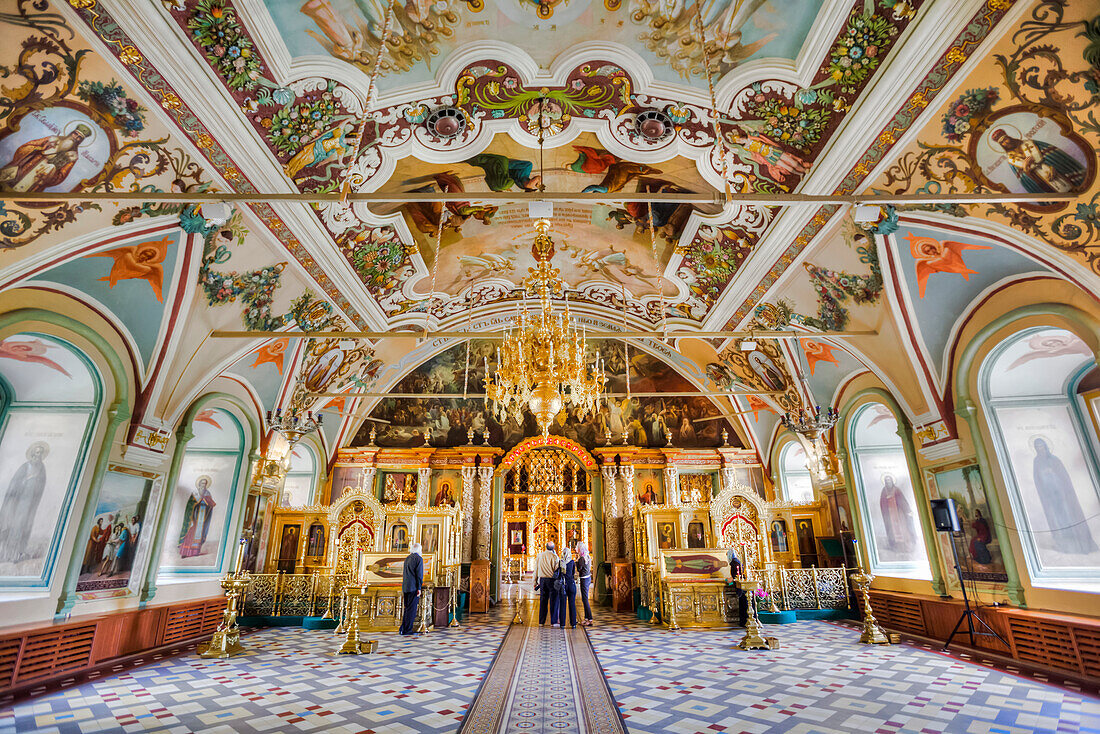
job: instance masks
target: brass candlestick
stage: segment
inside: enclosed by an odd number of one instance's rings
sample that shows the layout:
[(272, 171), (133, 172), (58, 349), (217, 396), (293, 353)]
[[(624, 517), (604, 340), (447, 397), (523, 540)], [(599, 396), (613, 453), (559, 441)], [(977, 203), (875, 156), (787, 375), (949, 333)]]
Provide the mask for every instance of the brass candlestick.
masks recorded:
[(239, 601), (253, 580), (248, 572), (236, 572), (223, 578), (220, 584), (226, 592), (227, 604), (222, 620), (209, 643), (199, 647), (197, 651), (200, 657), (206, 658), (223, 659), (244, 653), (245, 649), (239, 642), (240, 632), (237, 622)]
[(418, 634), (423, 634), (427, 632), (428, 621), (429, 617), (429, 609), (434, 607), (434, 594), (429, 595), (428, 591), (428, 587), (422, 587), (420, 597), (418, 597), (419, 605), (418, 613), (419, 621), (415, 631)]
[(516, 625), (520, 625), (524, 624), (521, 612), (522, 598), (521, 590), (519, 584), (515, 584), (516, 589), (515, 600), (515, 613), (512, 620), (512, 624)]
[(667, 600), (668, 614), (668, 629), (671, 631), (679, 630), (680, 628), (676, 620), (675, 597), (670, 586)]
[(754, 599), (756, 590), (760, 587), (760, 582), (755, 580), (737, 580), (737, 587), (746, 592), (747, 600), (747, 610), (745, 630), (745, 634), (737, 646), (743, 650), (759, 649), (768, 649), (772, 647), (762, 634), (762, 629), (756, 614)]
[(347, 585), (341, 589), (341, 596), (339, 604), (339, 623), (334, 630), (335, 636), (346, 633), (348, 615), (347, 594)]
[(874, 576), (862, 570), (850, 577), (857, 591), (861, 597), (863, 605), (863, 612), (862, 629), (859, 642), (865, 644), (890, 644), (889, 638), (878, 624), (874, 616), (869, 597), (870, 586)]
[(457, 606), (460, 578), (460, 567), (452, 571), (451, 576), (451, 586), (450, 601), (451, 619), (448, 626), (452, 628), (458, 628), (460, 625), (457, 619)]
[(366, 591), (366, 585), (350, 585), (344, 588), (348, 598), (347, 633), (343, 645), (338, 649), (337, 654), (368, 654), (374, 652), (377, 644), (375, 640), (361, 641), (359, 632), (360, 622), (359, 602)]
[(327, 606), (322, 619), (327, 620), (334, 619), (333, 614), (333, 592), (335, 587), (336, 579), (335, 574), (331, 574), (327, 592)]

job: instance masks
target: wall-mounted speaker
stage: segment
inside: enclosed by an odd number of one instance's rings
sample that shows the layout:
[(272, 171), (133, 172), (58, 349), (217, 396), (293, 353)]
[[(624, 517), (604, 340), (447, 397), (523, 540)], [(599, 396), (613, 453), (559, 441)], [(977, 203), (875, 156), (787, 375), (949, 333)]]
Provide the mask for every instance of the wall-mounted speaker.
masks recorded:
[(961, 532), (962, 529), (958, 515), (955, 500), (948, 498), (946, 499), (934, 499), (930, 501), (931, 508), (934, 525), (937, 531), (950, 532)]

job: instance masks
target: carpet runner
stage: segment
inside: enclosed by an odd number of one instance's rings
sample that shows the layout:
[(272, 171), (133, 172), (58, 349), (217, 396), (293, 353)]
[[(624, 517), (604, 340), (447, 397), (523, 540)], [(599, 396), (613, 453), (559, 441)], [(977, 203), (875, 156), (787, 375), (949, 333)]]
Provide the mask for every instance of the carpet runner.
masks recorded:
[(624, 734), (626, 730), (592, 646), (583, 629), (570, 630), (514, 624), (508, 631), (460, 729), (460, 734), (492, 734), (496, 732), (579, 732), (583, 734)]

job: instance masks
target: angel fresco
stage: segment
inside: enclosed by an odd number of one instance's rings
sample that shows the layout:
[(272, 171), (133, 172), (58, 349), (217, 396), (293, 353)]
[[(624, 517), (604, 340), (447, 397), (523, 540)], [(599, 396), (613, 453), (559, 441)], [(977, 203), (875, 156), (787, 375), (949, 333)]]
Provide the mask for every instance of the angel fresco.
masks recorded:
[(532, 161), (508, 158), (507, 156), (490, 153), (482, 153), (463, 161), (469, 165), (483, 170), (485, 184), (491, 191), (502, 192), (511, 190), (514, 186), (523, 191), (538, 191), (542, 184), (542, 175), (534, 172), (534, 165)]
[[(448, 214), (444, 223), (445, 229), (460, 232), (464, 222), (473, 218), (485, 225), (489, 225), (498, 210), (498, 206), (482, 205), (474, 205), (467, 201), (449, 201), (445, 204)], [(444, 204), (439, 202), (410, 202), (401, 208), (420, 233), (433, 237), (437, 233)], [(463, 183), (456, 173), (448, 171), (429, 175), (422, 178), (431, 179), (432, 183), (412, 189), (410, 193), (422, 193), (438, 191), (444, 193), (461, 193), (465, 191)], [(415, 183), (414, 179), (404, 183)]]
[(322, 33), (307, 28), (306, 32), (333, 56), (357, 65), (368, 71), (373, 67), (377, 51), (383, 36), (387, 7), (391, 13), (389, 32), (390, 53), (381, 60), (384, 68), (406, 71), (419, 61), (426, 61), (439, 54), (439, 40), (451, 36), (459, 18), (448, 0), (407, 0), (386, 5), (376, 0), (354, 0), (355, 8), (345, 16), (335, 8), (330, 0), (308, 0), (300, 7), (300, 12), (310, 18)]
[[(632, 0), (629, 7), (633, 21), (647, 24), (649, 31), (641, 36), (648, 48), (685, 78), (699, 72), (699, 61), (702, 51), (697, 32), (695, 4), (679, 0)], [(707, 47), (713, 46), (711, 59), (716, 58), (718, 75), (723, 75), (779, 37), (777, 33), (770, 33), (757, 40), (747, 44), (742, 43), (742, 29), (754, 13), (761, 9), (768, 0), (701, 0), (700, 12), (704, 26), (708, 29)]]

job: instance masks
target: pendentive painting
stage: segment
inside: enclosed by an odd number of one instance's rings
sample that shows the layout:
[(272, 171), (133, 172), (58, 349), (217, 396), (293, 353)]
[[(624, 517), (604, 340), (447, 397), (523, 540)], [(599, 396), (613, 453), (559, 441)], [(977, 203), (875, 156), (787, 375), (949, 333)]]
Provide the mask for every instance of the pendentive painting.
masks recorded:
[[(993, 530), (987, 494), (979, 466), (975, 462), (929, 471), (929, 490), (932, 497), (954, 500), (962, 530), (962, 537), (954, 539), (959, 558), (962, 579), (990, 583), (1005, 583), (1008, 579), (1005, 568), (1000, 544)], [(938, 531), (937, 535), (941, 550), (941, 555), (948, 563), (952, 562), (952, 534)], [(953, 574), (948, 574), (948, 582), (958, 584)]]
[(147, 513), (156, 475), (113, 465), (105, 474), (99, 493), (91, 528), (86, 530), (76, 546), (76, 551), (83, 554), (76, 590), (82, 592), (127, 588), (134, 569), (139, 549), (149, 544), (143, 528), (149, 527)]
[[(582, 419), (569, 409), (560, 412), (550, 429), (551, 434), (563, 436), (590, 449), (605, 444), (609, 432), (613, 443), (621, 443), (624, 432), (631, 446), (665, 447), (671, 438), (672, 446), (684, 448), (719, 447), (723, 428), (727, 430), (733, 443), (735, 433), (711, 399), (701, 396), (670, 398), (610, 398), (598, 413)], [(379, 402), (361, 428), (352, 445), (368, 445), (372, 426), (377, 430), (376, 444), (389, 447), (466, 446), (468, 429), (473, 429), (479, 439), (488, 430), (490, 444), (509, 449), (525, 438), (541, 433), (529, 412), (522, 426), (510, 418), (500, 423), (484, 407), (483, 398), (423, 398), (408, 399), (386, 398)], [(493, 366), (495, 342), (472, 340), (468, 361), (466, 344), (461, 344), (437, 355), (408, 374), (392, 389), (397, 393), (445, 393), (482, 392), (484, 383), (486, 358)], [(665, 362), (649, 354), (632, 348), (629, 357), (630, 390), (637, 393), (692, 392), (698, 389)], [(627, 393), (627, 355), (621, 341), (599, 340), (589, 345), (593, 359), (597, 348), (606, 363), (609, 393)]]

